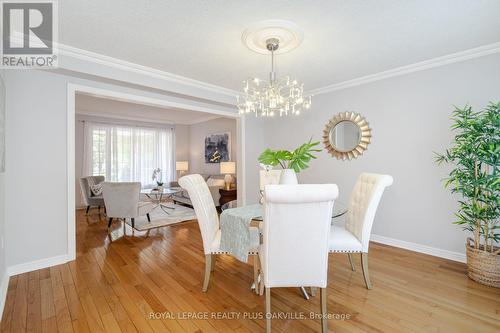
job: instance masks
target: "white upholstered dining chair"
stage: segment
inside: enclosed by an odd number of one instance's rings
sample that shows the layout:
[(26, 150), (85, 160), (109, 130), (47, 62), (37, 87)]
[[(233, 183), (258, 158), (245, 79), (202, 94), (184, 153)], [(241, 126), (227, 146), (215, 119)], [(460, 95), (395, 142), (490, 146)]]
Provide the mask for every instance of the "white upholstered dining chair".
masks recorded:
[(337, 226), (333, 225), (331, 230), (329, 252), (334, 253), (347, 253), (353, 272), (355, 269), (352, 253), (360, 253), (363, 273), (364, 278), (367, 289), (372, 289), (372, 285), (369, 277), (368, 264), (368, 253), (371, 231), (375, 215), (384, 190), (393, 183), (393, 177), (386, 175), (367, 173), (362, 173), (358, 178), (350, 197), (345, 226)]
[[(193, 174), (180, 178), (178, 182), (180, 186), (188, 192), (192, 205), (195, 211), (202, 238), (205, 257), (205, 275), (202, 289), (204, 293), (207, 291), (211, 273), (215, 268), (217, 254), (226, 254), (220, 250), (221, 232), (219, 225), (219, 217), (211, 194), (207, 184), (201, 175), (197, 174)], [(252, 244), (251, 248), (254, 249), (249, 252), (250, 255), (257, 255), (258, 247), (258, 236), (250, 238), (257, 240), (255, 244)], [(254, 260), (254, 282), (257, 290), (258, 269), (257, 264), (258, 260)], [(250, 227), (250, 232), (258, 234), (259, 230), (255, 227)]]
[(264, 197), (264, 189), (266, 185), (268, 185), (279, 184), (282, 171), (283, 170), (260, 170), (259, 177), (259, 186), (261, 197), (259, 203), (263, 205)]
[(308, 287), (321, 288), (322, 333), (327, 331), (326, 308), (326, 295), (328, 264), (328, 250), (332, 211), (334, 202), (338, 195), (338, 187), (333, 184), (306, 184), (302, 185), (269, 185), (265, 186), (264, 218), (262, 227), (263, 241), (259, 249), (259, 254), (266, 297), (266, 331), (271, 332), (271, 289), (277, 287)]
[(135, 228), (135, 218), (142, 216), (146, 216), (149, 222), (150, 218), (149, 214), (157, 205), (151, 202), (140, 202), (140, 196), (141, 182), (104, 182), (102, 187), (103, 189), (103, 196), (107, 214), (109, 220), (108, 224), (108, 228), (110, 227), (114, 218), (125, 219), (130, 218), (132, 228)]

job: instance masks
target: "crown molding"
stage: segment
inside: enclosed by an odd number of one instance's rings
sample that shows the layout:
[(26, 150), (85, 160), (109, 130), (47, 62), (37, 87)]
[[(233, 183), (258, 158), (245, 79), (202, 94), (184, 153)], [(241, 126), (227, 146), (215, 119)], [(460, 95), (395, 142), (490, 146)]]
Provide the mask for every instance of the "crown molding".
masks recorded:
[(463, 61), (481, 57), (492, 54), (500, 53), (500, 42), (498, 42), (446, 55), (408, 65), (377, 73), (337, 83), (311, 90), (307, 93), (314, 95), (318, 95), (344, 89), (369, 83), (389, 78), (412, 73)]
[[(153, 78), (162, 80), (232, 97), (239, 95), (238, 91), (212, 84), (163, 71), (94, 52), (81, 49), (61, 43), (54, 43), (54, 46), (58, 48), (59, 55), (65, 56), (106, 66), (120, 70), (143, 75)], [(329, 85), (308, 91), (307, 93), (313, 95), (318, 95), (344, 89), (369, 83), (389, 78), (412, 73), (429, 69), (485, 56), (496, 53), (500, 53), (500, 42), (496, 42), (478, 47), (430, 59), (412, 64), (399, 67), (392, 69)], [(23, 35), (15, 30), (14, 35), (14, 40), (21, 41)]]
[(174, 121), (167, 119), (160, 119), (142, 116), (124, 115), (111, 114), (104, 111), (98, 110), (91, 110), (84, 108), (76, 108), (76, 115), (81, 117), (102, 118), (100, 119), (118, 120), (138, 122), (162, 125), (168, 126), (183, 125), (193, 125), (220, 118), (224, 118), (224, 116), (212, 114), (203, 116), (203, 117), (189, 121), (179, 122)]
[[(151, 78), (158, 79), (169, 82), (210, 92), (232, 97), (236, 99), (238, 92), (234, 90), (205, 82), (178, 75), (146, 66), (90, 51), (71, 46), (58, 42), (54, 42), (53, 46), (58, 57), (68, 57), (105, 66), (116, 69), (146, 76)], [(11, 40), (15, 43), (20, 43), (24, 42), (24, 34), (18, 31), (12, 31)], [(64, 69), (64, 66), (58, 66)]]
[(239, 93), (233, 90), (216, 85), (178, 75), (141, 65), (116, 58), (85, 50), (59, 43), (57, 44), (59, 55), (66, 56), (103, 65), (122, 70), (126, 70), (132, 72), (172, 82), (229, 96), (234, 97)]

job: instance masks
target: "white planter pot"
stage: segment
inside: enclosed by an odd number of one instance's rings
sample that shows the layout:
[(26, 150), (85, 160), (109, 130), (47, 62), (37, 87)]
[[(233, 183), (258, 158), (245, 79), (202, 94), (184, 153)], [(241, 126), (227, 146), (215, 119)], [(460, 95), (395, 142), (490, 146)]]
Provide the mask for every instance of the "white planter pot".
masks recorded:
[(295, 171), (292, 169), (283, 169), (280, 176), (280, 184), (284, 184), (291, 185), (298, 184), (297, 177)]

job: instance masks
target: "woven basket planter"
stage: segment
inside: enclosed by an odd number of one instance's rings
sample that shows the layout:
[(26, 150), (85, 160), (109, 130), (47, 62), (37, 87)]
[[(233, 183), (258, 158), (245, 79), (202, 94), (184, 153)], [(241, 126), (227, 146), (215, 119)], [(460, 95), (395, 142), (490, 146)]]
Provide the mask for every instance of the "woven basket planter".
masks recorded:
[(468, 237), (466, 246), (468, 275), (472, 280), (485, 285), (500, 288), (500, 248), (494, 246), (494, 253), (483, 251), (484, 248), (481, 244), (480, 249), (476, 249), (472, 246), (473, 240)]

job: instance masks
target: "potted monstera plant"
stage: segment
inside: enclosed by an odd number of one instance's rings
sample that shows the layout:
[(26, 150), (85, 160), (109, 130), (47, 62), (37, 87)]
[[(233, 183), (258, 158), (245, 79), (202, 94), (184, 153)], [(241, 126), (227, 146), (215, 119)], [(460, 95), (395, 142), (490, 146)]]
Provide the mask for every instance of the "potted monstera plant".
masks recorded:
[(260, 155), (258, 159), (260, 163), (266, 166), (274, 167), (279, 165), (283, 170), (281, 174), (280, 183), (283, 184), (296, 184), (297, 182), (296, 174), (302, 170), (307, 168), (311, 159), (316, 159), (314, 153), (322, 151), (315, 147), (321, 142), (312, 142), (311, 138), (309, 141), (301, 145), (293, 151), (285, 150), (272, 150), (268, 148)]
[(462, 108), (456, 108), (452, 118), (453, 122), (452, 129), (456, 133), (451, 147), (442, 154), (437, 154), (436, 159), (437, 163), (449, 163), (454, 167), (447, 177), (444, 186), (460, 196), (458, 209), (455, 223), (472, 233), (472, 238), (467, 238), (466, 248), (468, 271), (468, 276), (472, 279), (483, 284), (500, 288), (500, 249), (497, 244), (500, 240), (500, 181), (499, 176), (500, 154), (500, 103), (490, 103), (482, 112), (475, 112), (469, 105)]

